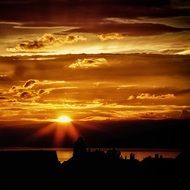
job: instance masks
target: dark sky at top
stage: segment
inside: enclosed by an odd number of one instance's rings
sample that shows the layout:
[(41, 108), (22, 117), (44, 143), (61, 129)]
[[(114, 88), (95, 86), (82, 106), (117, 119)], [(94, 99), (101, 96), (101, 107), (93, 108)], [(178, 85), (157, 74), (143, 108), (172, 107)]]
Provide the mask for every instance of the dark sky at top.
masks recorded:
[(46, 0), (29, 0), (21, 1), (23, 0), (10, 1), (4, 0), (0, 2), (0, 20), (7, 21), (34, 21), (35, 19), (36, 24), (41, 22), (50, 21), (68, 25), (73, 23), (84, 22), (89, 19), (92, 21), (99, 19), (110, 17), (127, 17), (134, 18), (143, 16), (154, 17), (166, 17), (185, 16), (190, 15), (190, 5), (189, 1), (179, 0), (132, 0), (134, 1), (128, 0), (102, 0), (94, 0), (90, 1), (84, 0)]

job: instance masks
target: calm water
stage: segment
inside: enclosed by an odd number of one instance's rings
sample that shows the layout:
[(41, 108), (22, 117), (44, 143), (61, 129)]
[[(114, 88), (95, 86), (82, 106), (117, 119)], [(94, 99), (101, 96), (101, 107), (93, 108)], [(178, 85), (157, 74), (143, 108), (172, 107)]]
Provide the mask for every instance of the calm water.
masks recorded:
[[(144, 158), (149, 156), (154, 157), (156, 153), (157, 154), (162, 155), (164, 159), (165, 158), (175, 158), (180, 152), (181, 151), (165, 150), (136, 150), (122, 149), (120, 150), (123, 157), (124, 158), (129, 158), (130, 153), (134, 153), (136, 155), (136, 159), (141, 160), (145, 159)], [(57, 155), (60, 162), (63, 162), (67, 160), (72, 157), (73, 151), (72, 153), (72, 149), (60, 149), (62, 150), (57, 150)], [(107, 150), (105, 149), (101, 149), (105, 151)]]

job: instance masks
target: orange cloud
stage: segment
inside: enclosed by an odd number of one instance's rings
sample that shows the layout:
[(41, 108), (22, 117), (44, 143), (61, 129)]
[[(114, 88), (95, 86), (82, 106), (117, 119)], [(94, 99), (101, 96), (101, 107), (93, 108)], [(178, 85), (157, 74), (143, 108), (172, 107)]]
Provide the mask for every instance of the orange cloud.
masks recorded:
[(63, 41), (63, 43), (67, 44), (79, 42), (77, 41), (86, 41), (87, 40), (84, 36), (76, 35), (68, 35), (68, 37), (67, 35)]
[(171, 99), (175, 98), (175, 95), (174, 94), (170, 94), (158, 95), (152, 94), (152, 95), (148, 93), (143, 93), (139, 95), (135, 98), (138, 99), (148, 99), (152, 100), (161, 99)]
[(13, 86), (10, 88), (8, 94), (15, 98), (19, 101), (36, 101), (40, 99), (44, 94), (48, 94), (53, 90), (63, 88), (62, 86), (65, 84), (65, 81), (53, 81), (45, 80), (41, 81), (33, 79), (29, 79), (31, 80), (26, 81), (23, 85)]
[(4, 92), (3, 94), (8, 100), (12, 100), (20, 102), (38, 102), (42, 100), (43, 95), (48, 94), (53, 91), (59, 90), (72, 89), (78, 88), (75, 86), (70, 86), (70, 83), (67, 83), (64, 81), (44, 80), (41, 80), (31, 79), (27, 81), (22, 85), (13, 86), (7, 91), (9, 92)]
[(62, 37), (55, 35), (46, 33), (42, 36), (36, 39), (32, 40), (28, 40), (20, 43), (15, 46), (16, 47), (7, 48), (7, 51), (12, 52), (28, 52), (32, 51), (41, 50), (48, 48), (49, 48), (52, 46), (58, 45), (58, 46), (66, 44), (70, 44), (79, 42), (80, 41), (84, 41), (88, 40), (83, 36), (77, 35), (72, 35), (60, 36)]
[(78, 68), (83, 69), (96, 68), (104, 66), (107, 66), (108, 62), (105, 58), (86, 58), (82, 59), (77, 59), (73, 64), (69, 65), (69, 68), (74, 69), (80, 69)]
[(132, 95), (128, 97), (128, 100), (134, 100), (135, 98), (136, 97)]
[(27, 81), (23, 86), (25, 88), (32, 88), (35, 84), (39, 82), (38, 80), (31, 79)]
[(107, 34), (102, 34), (98, 35), (98, 37), (101, 41), (112, 40), (120, 40), (125, 38), (125, 35), (118, 33), (105, 33)]

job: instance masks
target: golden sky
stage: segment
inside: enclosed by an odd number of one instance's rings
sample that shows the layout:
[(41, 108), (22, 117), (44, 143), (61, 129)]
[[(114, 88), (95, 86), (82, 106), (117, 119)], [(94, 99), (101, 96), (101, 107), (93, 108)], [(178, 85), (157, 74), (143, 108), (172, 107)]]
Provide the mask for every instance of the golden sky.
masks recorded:
[(0, 120), (12, 121), (16, 120), (29, 121), (47, 121), (62, 115), (68, 115), (75, 120), (97, 120), (154, 119), (181, 118), (190, 117), (190, 66), (190, 3), (182, 0), (157, 0), (135, 1), (94, 0), (90, 3), (86, 0), (77, 0), (73, 1), (61, 0), (50, 1), (28, 0), (24, 1), (20, 0), (12, 1), (0, 1)]

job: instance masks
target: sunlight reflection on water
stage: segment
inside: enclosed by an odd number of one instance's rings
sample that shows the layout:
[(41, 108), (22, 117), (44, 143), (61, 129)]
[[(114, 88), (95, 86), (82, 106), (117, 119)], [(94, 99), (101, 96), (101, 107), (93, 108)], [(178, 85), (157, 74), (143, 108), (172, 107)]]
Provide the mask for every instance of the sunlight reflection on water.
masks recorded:
[[(129, 158), (130, 153), (134, 153), (135, 154), (135, 158), (139, 160), (140, 161), (144, 159), (144, 158), (149, 156), (154, 157), (156, 153), (157, 154), (162, 155), (164, 159), (165, 158), (174, 158), (181, 152), (179, 151), (162, 150), (128, 150), (122, 149), (121, 152), (123, 158)], [(72, 149), (64, 149), (62, 150), (57, 150), (57, 154), (58, 158), (61, 163), (67, 160), (72, 157), (73, 154)], [(107, 150), (105, 149), (101, 149), (105, 151)]]

